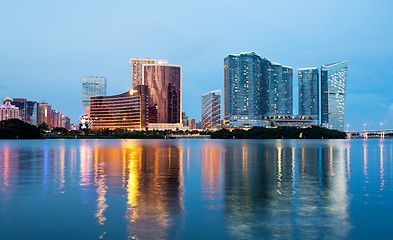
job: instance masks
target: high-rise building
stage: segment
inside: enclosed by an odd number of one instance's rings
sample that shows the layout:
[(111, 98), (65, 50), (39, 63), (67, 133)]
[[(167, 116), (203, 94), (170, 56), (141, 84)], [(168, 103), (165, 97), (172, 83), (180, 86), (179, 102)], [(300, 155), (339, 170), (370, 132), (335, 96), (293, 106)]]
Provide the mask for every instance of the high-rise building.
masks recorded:
[(55, 110), (51, 110), (51, 125), (54, 127), (62, 127), (62, 116), (63, 116), (60, 111)]
[(188, 127), (191, 131), (192, 130), (196, 129), (196, 119), (190, 118), (188, 120)]
[(106, 96), (107, 90), (107, 83), (105, 77), (89, 76), (85, 76), (82, 78), (83, 92), (83, 105), (85, 109), (85, 114), (89, 115), (90, 113), (90, 99), (91, 97), (102, 96)]
[(40, 104), (39, 102), (38, 117), (38, 124), (45, 123), (49, 126), (52, 124), (51, 118), (51, 114), (52, 106), (47, 103), (43, 101)]
[(27, 106), (27, 99), (23, 98), (15, 98), (11, 101), (11, 105), (13, 105), (19, 108), (21, 119), (19, 119), (27, 123), (27, 112), (26, 114)]
[(282, 94), (278, 95), (280, 96), (279, 101), (279, 113), (283, 115), (293, 115), (293, 71), (292, 67), (282, 66), (282, 71), (283, 69), (282, 75), (282, 79), (281, 83), (278, 87), (282, 90)]
[(168, 64), (167, 61), (160, 61), (156, 64), (144, 64), (143, 74), (144, 72), (143, 81), (143, 85), (148, 86), (149, 96), (149, 110), (148, 114), (149, 118), (149, 124), (180, 124), (181, 127), (181, 113), (182, 115), (181, 106), (181, 66), (177, 65)]
[(345, 103), (346, 93), (347, 67), (348, 61), (344, 61), (340, 62), (326, 65), (322, 65), (321, 70), (321, 124), (325, 127), (343, 131), (344, 129)]
[(266, 123), (262, 120), (264, 116), (285, 115), (293, 115), (293, 69), (274, 62), (273, 64), (268, 58), (262, 58), (254, 52), (250, 53), (230, 54), (224, 60), (224, 80), (225, 118), (224, 125), (231, 127), (243, 127), (262, 126)]
[(217, 129), (221, 127), (221, 90), (215, 90), (217, 91), (212, 91), (202, 95), (201, 115), (201, 119), (202, 129)]
[[(114, 129), (118, 128), (129, 129), (146, 129), (147, 125), (148, 109), (148, 86), (140, 85), (135, 88), (122, 94), (111, 96), (107, 96), (91, 97), (91, 112), (90, 116), (92, 121), (92, 129)], [(84, 115), (83, 117), (88, 119), (88, 116)]]
[(261, 89), (262, 85), (262, 71), (261, 66), (262, 59), (256, 52), (250, 52), (252, 53), (231, 54), (224, 58), (224, 104), (225, 124), (231, 127), (246, 127), (259, 126), (262, 113), (262, 93)]
[(267, 101), (265, 106), (268, 105), (264, 110), (264, 115), (293, 115), (293, 72), (292, 68), (284, 66), (280, 64), (276, 63), (272, 63), (268, 60), (264, 58), (265, 68), (266, 70), (263, 75), (264, 88), (262, 90), (264, 95)]
[(131, 67), (131, 74), (132, 84), (132, 88), (134, 88), (139, 85), (142, 85), (143, 81), (143, 65), (146, 64), (155, 64), (156, 62), (156, 60), (150, 59), (130, 59)]
[(71, 130), (70, 118), (64, 115), (60, 116), (62, 117), (61, 122), (61, 127), (62, 127), (68, 130)]
[(298, 91), (299, 115), (311, 116), (315, 119), (319, 119), (319, 76), (317, 68), (299, 68), (298, 71)]

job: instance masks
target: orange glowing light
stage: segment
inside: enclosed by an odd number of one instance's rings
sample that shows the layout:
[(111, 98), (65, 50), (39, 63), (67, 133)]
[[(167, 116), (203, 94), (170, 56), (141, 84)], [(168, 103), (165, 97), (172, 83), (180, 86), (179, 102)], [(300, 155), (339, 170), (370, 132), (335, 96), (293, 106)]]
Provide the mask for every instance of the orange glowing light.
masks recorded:
[(137, 90), (131, 89), (129, 93), (131, 94), (129, 95), (134, 95), (132, 94), (139, 92)]

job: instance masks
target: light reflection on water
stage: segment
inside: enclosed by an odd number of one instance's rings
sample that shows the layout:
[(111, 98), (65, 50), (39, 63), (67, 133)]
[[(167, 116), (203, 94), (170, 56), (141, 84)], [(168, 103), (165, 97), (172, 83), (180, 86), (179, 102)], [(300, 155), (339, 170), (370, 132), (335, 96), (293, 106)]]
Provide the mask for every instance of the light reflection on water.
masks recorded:
[(383, 217), (368, 219), (371, 215), (389, 215), (393, 214), (392, 201), (392, 151), (393, 141), (389, 140), (186, 140), (59, 140), (10, 141), (0, 140), (0, 239), (25, 239), (29, 238), (50, 239), (154, 239), (161, 238), (254, 239), (289, 238), (316, 239), (325, 238), (334, 239), (370, 237), (377, 231), (383, 239), (393, 232)]

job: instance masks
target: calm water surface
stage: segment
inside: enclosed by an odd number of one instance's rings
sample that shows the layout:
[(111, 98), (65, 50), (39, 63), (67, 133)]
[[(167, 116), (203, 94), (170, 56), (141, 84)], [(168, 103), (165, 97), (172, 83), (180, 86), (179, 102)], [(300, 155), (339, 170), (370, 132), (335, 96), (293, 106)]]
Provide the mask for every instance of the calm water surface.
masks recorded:
[(41, 140), (0, 140), (0, 239), (242, 239), (391, 239), (393, 234), (392, 220), (393, 214), (393, 140), (368, 140)]

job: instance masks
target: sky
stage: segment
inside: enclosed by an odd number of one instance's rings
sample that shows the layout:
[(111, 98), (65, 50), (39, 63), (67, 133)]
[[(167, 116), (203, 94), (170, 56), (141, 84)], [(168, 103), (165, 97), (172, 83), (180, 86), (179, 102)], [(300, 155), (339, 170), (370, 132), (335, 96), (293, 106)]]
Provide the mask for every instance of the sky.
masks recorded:
[[(383, 127), (393, 129), (393, 96), (392, 92), (393, 74), (393, 1), (387, 0), (370, 1), (354, 0), (342, 0), (298, 1), (288, 0), (268, 1), (262, 0), (190, 1), (186, 0), (150, 1), (119, 0), (115, 1), (88, 0), (80, 1), (73, 0), (60, 1), (0, 0), (0, 101), (8, 97), (48, 102), (55, 109), (70, 117), (72, 123), (77, 124), (83, 112), (82, 101), (82, 76), (105, 76), (108, 84), (107, 93), (111, 95), (122, 93), (131, 88), (131, 77), (130, 58), (166, 59), (172, 64), (182, 65), (182, 93), (183, 109), (190, 118), (200, 119), (201, 95), (210, 91), (224, 88), (223, 60), (228, 54), (254, 51), (274, 62), (293, 67), (295, 91), (297, 89), (297, 68), (320, 67), (325, 64), (348, 60), (348, 69), (345, 125), (349, 124), (349, 129), (360, 130), (365, 123), (368, 129), (379, 129), (381, 122)], [(294, 91), (295, 113), (297, 108), (297, 92)]]

